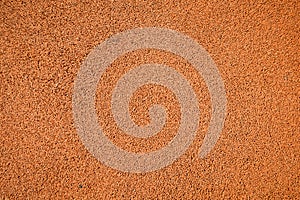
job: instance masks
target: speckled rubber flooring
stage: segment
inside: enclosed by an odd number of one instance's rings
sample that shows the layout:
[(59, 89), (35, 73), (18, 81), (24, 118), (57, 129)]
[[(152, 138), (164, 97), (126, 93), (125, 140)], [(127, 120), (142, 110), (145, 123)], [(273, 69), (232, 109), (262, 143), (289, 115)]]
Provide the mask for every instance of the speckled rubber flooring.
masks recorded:
[[(300, 39), (300, 5), (299, 1), (190, 1), (77, 1), (73, 0), (59, 1), (15, 1), (1, 0), (0, 5), (0, 194), (0, 199), (268, 199), (300, 199), (300, 129), (299, 119), (300, 109)], [(205, 158), (198, 158), (199, 149), (207, 132), (212, 113), (208, 89), (202, 77), (194, 71), (193, 66), (183, 58), (164, 51), (153, 49), (141, 49), (121, 56), (113, 62), (98, 84), (95, 103), (99, 122), (108, 138), (116, 145), (127, 151), (134, 152), (150, 152), (164, 147), (176, 134), (180, 121), (180, 106), (173, 93), (166, 88), (155, 84), (146, 85), (138, 89), (131, 98), (129, 105), (132, 120), (140, 126), (149, 123), (148, 107), (157, 103), (166, 107), (169, 114), (165, 125), (161, 132), (150, 138), (135, 138), (119, 130), (111, 113), (110, 94), (116, 83), (127, 70), (144, 63), (159, 63), (168, 65), (183, 74), (193, 87), (199, 101), (200, 115), (199, 127), (192, 143), (184, 154), (172, 164), (153, 172), (137, 173), (123, 172), (110, 167), (97, 160), (85, 147), (76, 130), (72, 109), (72, 101), (74, 82), (83, 61), (93, 48), (114, 34), (133, 28), (160, 27), (174, 30), (190, 37), (204, 47), (214, 61), (224, 82), (227, 101), (227, 113), (223, 129), (215, 146)]]

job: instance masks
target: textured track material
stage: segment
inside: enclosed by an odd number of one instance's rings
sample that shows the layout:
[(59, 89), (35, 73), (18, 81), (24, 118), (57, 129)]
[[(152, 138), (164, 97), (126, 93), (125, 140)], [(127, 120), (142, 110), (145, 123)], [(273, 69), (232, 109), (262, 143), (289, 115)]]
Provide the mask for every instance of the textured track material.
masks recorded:
[[(299, 59), (300, 5), (299, 1), (138, 1), (38, 1), (34, 2), (2, 0), (0, 4), (0, 181), (0, 199), (208, 199), (300, 199), (300, 110), (300, 64)], [(125, 170), (117, 164), (111, 168), (109, 162), (102, 162), (87, 149), (79, 134), (73, 104), (76, 79), (86, 57), (95, 47), (114, 35), (138, 28), (154, 27), (173, 30), (192, 39), (203, 47), (212, 59), (224, 83), (226, 94), (226, 116), (223, 128), (214, 147), (206, 150), (205, 156), (199, 157), (199, 151), (209, 130), (214, 113), (210, 87), (205, 76), (199, 74), (193, 63), (182, 55), (159, 48), (141, 48), (118, 56), (103, 73), (95, 90), (95, 115), (106, 138), (118, 147), (134, 155), (143, 155), (158, 151), (172, 143), (181, 129), (182, 103), (176, 92), (171, 90), (169, 85), (159, 85), (154, 77), (171, 77), (164, 72), (154, 75), (165, 65), (174, 78), (178, 72), (193, 90), (190, 94), (198, 100), (195, 106), (199, 108), (198, 119), (188, 121), (197, 128), (192, 139), (186, 137), (187, 145), (185, 149), (177, 148), (178, 158), (161, 159), (161, 167), (153, 168), (133, 163)], [(157, 123), (142, 135), (135, 131), (140, 129), (135, 127), (131, 134), (119, 124), (123, 123), (121, 114), (120, 121), (114, 120), (125, 103), (131, 119), (136, 125), (146, 127), (153, 122), (153, 116), (157, 116)], [(142, 68), (141, 73), (151, 74), (150, 82), (133, 91), (123, 85), (129, 80), (141, 76), (136, 70)], [(111, 100), (120, 97), (115, 93), (116, 86), (123, 91), (128, 91), (133, 93), (122, 102)], [(156, 103), (164, 107), (165, 113), (161, 109)]]

